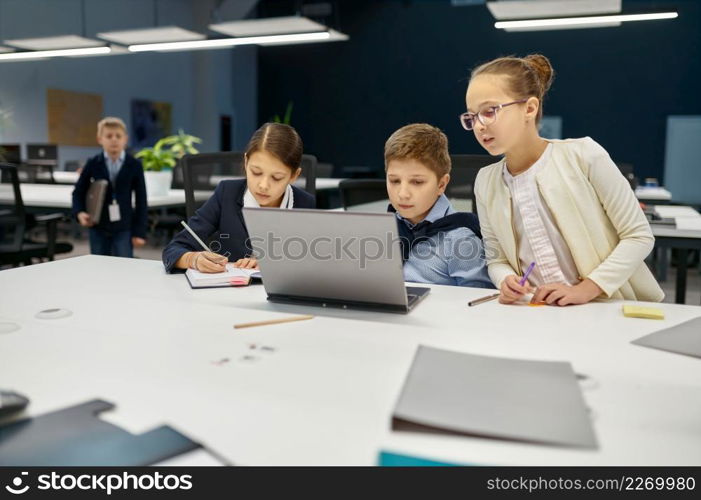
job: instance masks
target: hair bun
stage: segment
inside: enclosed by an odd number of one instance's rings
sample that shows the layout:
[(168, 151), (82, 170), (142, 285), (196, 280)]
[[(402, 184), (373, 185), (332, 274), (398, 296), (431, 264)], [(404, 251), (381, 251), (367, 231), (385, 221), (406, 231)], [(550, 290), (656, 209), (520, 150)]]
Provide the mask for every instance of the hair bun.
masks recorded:
[(542, 94), (544, 95), (549, 89), (553, 81), (554, 71), (552, 66), (548, 58), (541, 54), (531, 54), (522, 59), (534, 69), (538, 75), (542, 88)]

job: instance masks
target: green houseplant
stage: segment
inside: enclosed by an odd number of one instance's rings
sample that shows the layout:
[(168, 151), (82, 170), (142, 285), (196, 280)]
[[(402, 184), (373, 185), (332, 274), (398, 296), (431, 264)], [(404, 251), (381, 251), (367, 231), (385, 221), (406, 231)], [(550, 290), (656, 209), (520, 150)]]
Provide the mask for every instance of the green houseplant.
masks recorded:
[(189, 134), (185, 134), (183, 130), (179, 129), (178, 134), (169, 136), (161, 140), (164, 146), (168, 146), (176, 159), (180, 159), (186, 154), (196, 154), (200, 152), (193, 146), (202, 142), (200, 138)]
[(145, 148), (136, 153), (135, 157), (141, 160), (145, 172), (159, 172), (164, 170), (171, 169), (176, 165), (176, 161), (172, 152), (168, 149), (164, 149), (165, 142), (164, 144), (165, 138), (159, 140), (152, 148)]
[(134, 156), (141, 160), (145, 173), (147, 192), (149, 196), (163, 196), (167, 195), (172, 182), (172, 169), (177, 165), (177, 160), (186, 154), (195, 154), (199, 152), (194, 145), (202, 142), (200, 138), (185, 133), (181, 128), (177, 134), (161, 138), (152, 148), (144, 148)]
[(285, 112), (282, 118), (277, 114), (274, 115), (271, 121), (274, 123), (282, 123), (287, 125), (291, 125), (291, 116), (293, 108), (293, 102), (289, 101), (286, 108)]

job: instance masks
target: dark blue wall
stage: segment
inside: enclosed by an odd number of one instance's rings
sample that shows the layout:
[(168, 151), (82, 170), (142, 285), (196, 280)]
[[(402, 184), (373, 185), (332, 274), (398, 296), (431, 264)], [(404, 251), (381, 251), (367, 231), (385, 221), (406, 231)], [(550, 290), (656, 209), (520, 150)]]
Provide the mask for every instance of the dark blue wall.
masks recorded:
[[(259, 53), (259, 119), (263, 121), (284, 109), (288, 101), (295, 102), (291, 121), (305, 140), (305, 150), (337, 165), (369, 165), (381, 168), (384, 141), (392, 131), (406, 123), (424, 121), (438, 126), (448, 134), (452, 153), (483, 153), (473, 137), (461, 128), (456, 116), (465, 110), (464, 95), (470, 69), (481, 62), (502, 55), (540, 52), (551, 58), (557, 76), (545, 103), (545, 114), (563, 116), (563, 137), (590, 136), (602, 144), (616, 161), (633, 163), (639, 177), (662, 176), (667, 114), (701, 114), (701, 2), (686, 0), (671, 2), (624, 1), (625, 11), (651, 10), (666, 7), (678, 8), (680, 16), (675, 20), (627, 23), (615, 28), (509, 33), (493, 28), (494, 19), (484, 6), (451, 7), (449, 0), (439, 1), (339, 1), (341, 29), (352, 38), (347, 42), (262, 48)], [(261, 9), (279, 6), (280, 2), (262, 2)]]

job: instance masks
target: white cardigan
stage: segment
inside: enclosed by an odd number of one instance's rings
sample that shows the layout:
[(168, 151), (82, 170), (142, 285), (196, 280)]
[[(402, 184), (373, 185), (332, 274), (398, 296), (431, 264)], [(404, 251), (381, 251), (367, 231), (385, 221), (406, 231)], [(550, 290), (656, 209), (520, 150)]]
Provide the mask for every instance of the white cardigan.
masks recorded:
[[(560, 231), (571, 252), (580, 277), (587, 277), (596, 283), (608, 298), (661, 302), (665, 295), (644, 262), (654, 245), (654, 239), (648, 222), (631, 188), (605, 150), (589, 137), (578, 139), (550, 140), (553, 146), (549, 161), (537, 175), (536, 180), (540, 194), (551, 212)], [(504, 159), (480, 170), (475, 181), (475, 193), (490, 278), (499, 288), (504, 278), (520, 269), (518, 244), (512, 222), (512, 204), (510, 192), (502, 176)]]

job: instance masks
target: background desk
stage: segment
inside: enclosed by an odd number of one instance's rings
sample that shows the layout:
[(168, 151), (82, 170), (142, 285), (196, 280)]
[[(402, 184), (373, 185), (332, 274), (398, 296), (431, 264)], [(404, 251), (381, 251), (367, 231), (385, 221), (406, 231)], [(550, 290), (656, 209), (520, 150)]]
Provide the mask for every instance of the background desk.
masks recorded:
[(675, 302), (679, 304), (685, 304), (687, 281), (687, 271), (688, 251), (691, 249), (701, 250), (701, 231), (685, 230), (680, 230), (673, 226), (667, 226), (651, 224), (651, 228), (655, 239), (655, 246), (663, 250), (658, 257), (658, 265), (662, 267), (657, 273), (658, 279), (662, 278), (666, 273), (666, 269), (668, 258), (664, 249), (675, 249), (678, 251), (677, 258), (677, 272), (676, 281)]
[[(72, 204), (72, 193), (75, 186), (63, 185), (39, 184), (20, 184), (23, 202), (26, 208), (35, 210), (40, 209), (59, 209), (65, 211), (70, 211)], [(147, 202), (149, 209), (178, 207), (185, 207), (185, 195), (183, 190), (170, 190), (168, 196), (148, 197)], [(0, 190), (0, 205), (9, 205), (14, 203), (14, 198), (9, 184), (3, 184)], [(205, 201), (211, 196), (212, 192), (206, 191), (195, 191), (195, 197), (197, 201)]]
[[(664, 321), (623, 318), (620, 303), (597, 303), (566, 308), (503, 306), (495, 302), (468, 309), (467, 301), (484, 295), (486, 290), (439, 286), (409, 315), (334, 310), (267, 303), (262, 285), (239, 288), (191, 290), (182, 275), (165, 275), (160, 262), (106, 257), (86, 256), (0, 272), (0, 320), (20, 323), (22, 330), (0, 336), (0, 379), (4, 388), (19, 390), (31, 398), (30, 414), (39, 414), (98, 397), (115, 403), (118, 409), (109, 419), (136, 433), (166, 422), (239, 464), (374, 464), (380, 448), (462, 463), (501, 464), (701, 465), (701, 360), (632, 345), (630, 341), (648, 333), (701, 315), (701, 307), (660, 304), (667, 316)], [(485, 355), (571, 361), (576, 372), (588, 376), (591, 388), (583, 389), (601, 449), (589, 451), (485, 439), (390, 432), (390, 417), (418, 344)], [(293, 313), (314, 313), (314, 320), (234, 331), (234, 323), (280, 318)], [(62, 307), (72, 310), (72, 317), (42, 321), (33, 317), (40, 309)], [(249, 349), (251, 343), (275, 347), (273, 354)], [(247, 353), (258, 357), (258, 361), (240, 361)], [(225, 357), (230, 363), (214, 364)]]

